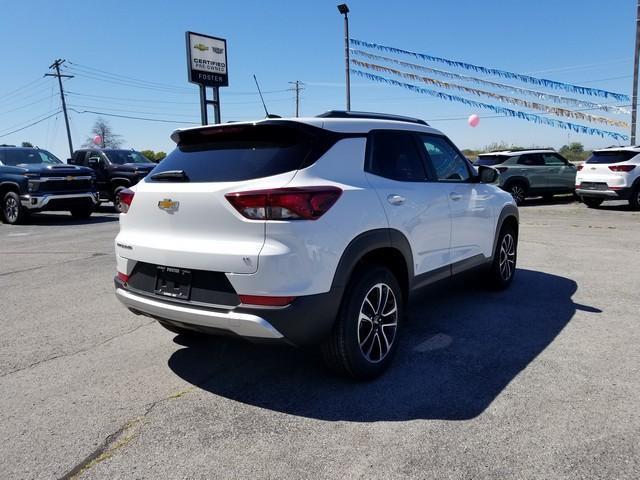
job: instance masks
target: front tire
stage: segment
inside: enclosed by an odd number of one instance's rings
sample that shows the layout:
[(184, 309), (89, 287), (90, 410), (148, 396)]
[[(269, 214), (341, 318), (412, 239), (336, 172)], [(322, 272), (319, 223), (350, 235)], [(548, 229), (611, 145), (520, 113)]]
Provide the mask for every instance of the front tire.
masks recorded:
[(513, 280), (516, 271), (517, 253), (517, 235), (515, 229), (510, 226), (503, 226), (500, 232), (496, 247), (493, 260), (489, 272), (489, 282), (491, 287), (496, 290), (503, 290), (509, 287)]
[(582, 197), (582, 200), (585, 205), (589, 208), (596, 208), (600, 206), (603, 202), (603, 199), (591, 197)]
[(328, 367), (341, 374), (360, 380), (372, 379), (383, 373), (391, 362), (398, 345), (398, 331), (404, 308), (402, 291), (396, 278), (387, 268), (379, 266), (369, 266), (356, 272), (345, 291), (345, 295), (332, 332), (321, 348), (323, 358)]
[(24, 222), (28, 215), (27, 211), (22, 207), (19, 195), (15, 192), (9, 191), (2, 197), (0, 206), (1, 210), (0, 211), (3, 221), (8, 224), (16, 225)]

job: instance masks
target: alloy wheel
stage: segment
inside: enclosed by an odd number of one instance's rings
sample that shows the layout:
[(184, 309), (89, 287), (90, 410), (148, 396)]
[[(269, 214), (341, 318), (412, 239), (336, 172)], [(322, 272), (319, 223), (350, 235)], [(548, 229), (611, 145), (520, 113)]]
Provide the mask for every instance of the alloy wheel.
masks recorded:
[(524, 188), (518, 185), (515, 185), (511, 187), (510, 192), (517, 204), (519, 204), (523, 202), (525, 198), (525, 192)]
[(17, 220), (19, 213), (19, 207), (18, 203), (15, 198), (10, 196), (5, 200), (4, 211), (5, 218), (10, 222), (14, 222)]
[(378, 283), (369, 290), (364, 299), (360, 309), (358, 324), (358, 341), (361, 352), (368, 362), (377, 363), (383, 360), (389, 352), (396, 338), (398, 322), (398, 313), (396, 297), (392, 289), (386, 283)]
[(504, 281), (508, 281), (512, 276), (515, 269), (515, 256), (516, 254), (514, 237), (508, 232), (503, 238), (501, 243), (499, 257), (499, 267), (501, 276)]

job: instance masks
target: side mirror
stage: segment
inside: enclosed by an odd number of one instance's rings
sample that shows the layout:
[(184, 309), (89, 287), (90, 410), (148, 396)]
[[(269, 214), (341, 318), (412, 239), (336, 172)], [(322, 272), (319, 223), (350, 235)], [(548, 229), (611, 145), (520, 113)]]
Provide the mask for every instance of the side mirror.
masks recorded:
[(88, 166), (95, 169), (96, 168), (98, 168), (99, 163), (97, 158), (90, 158), (88, 161)]
[(489, 184), (494, 183), (498, 180), (499, 175), (499, 171), (494, 168), (486, 166), (478, 166), (479, 182), (481, 183), (485, 183)]

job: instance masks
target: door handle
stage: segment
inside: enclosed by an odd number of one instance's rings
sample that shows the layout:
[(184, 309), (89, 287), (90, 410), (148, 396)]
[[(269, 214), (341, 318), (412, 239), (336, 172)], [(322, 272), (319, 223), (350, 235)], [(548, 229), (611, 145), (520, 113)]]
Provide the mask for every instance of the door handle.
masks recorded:
[(461, 199), (462, 199), (462, 195), (454, 192), (451, 192), (449, 196), (449, 198), (453, 201), (457, 201)]
[(406, 199), (402, 196), (397, 194), (390, 194), (387, 198), (388, 202), (393, 205), (400, 205), (404, 203)]

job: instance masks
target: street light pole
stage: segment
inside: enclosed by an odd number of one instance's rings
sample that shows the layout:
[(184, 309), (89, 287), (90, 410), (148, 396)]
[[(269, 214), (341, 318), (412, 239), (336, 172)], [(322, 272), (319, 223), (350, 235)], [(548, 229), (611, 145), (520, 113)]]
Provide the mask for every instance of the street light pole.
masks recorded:
[(633, 93), (632, 94), (632, 111), (630, 144), (635, 146), (636, 138), (637, 103), (638, 99), (638, 74), (640, 58), (640, 0), (638, 0), (636, 24), (636, 37), (634, 57)]
[(344, 20), (345, 54), (345, 64), (346, 86), (346, 110), (349, 111), (351, 110), (350, 94), (350, 61), (349, 28), (348, 17), (349, 9), (346, 4), (341, 4), (337, 6), (339, 12), (344, 15)]

